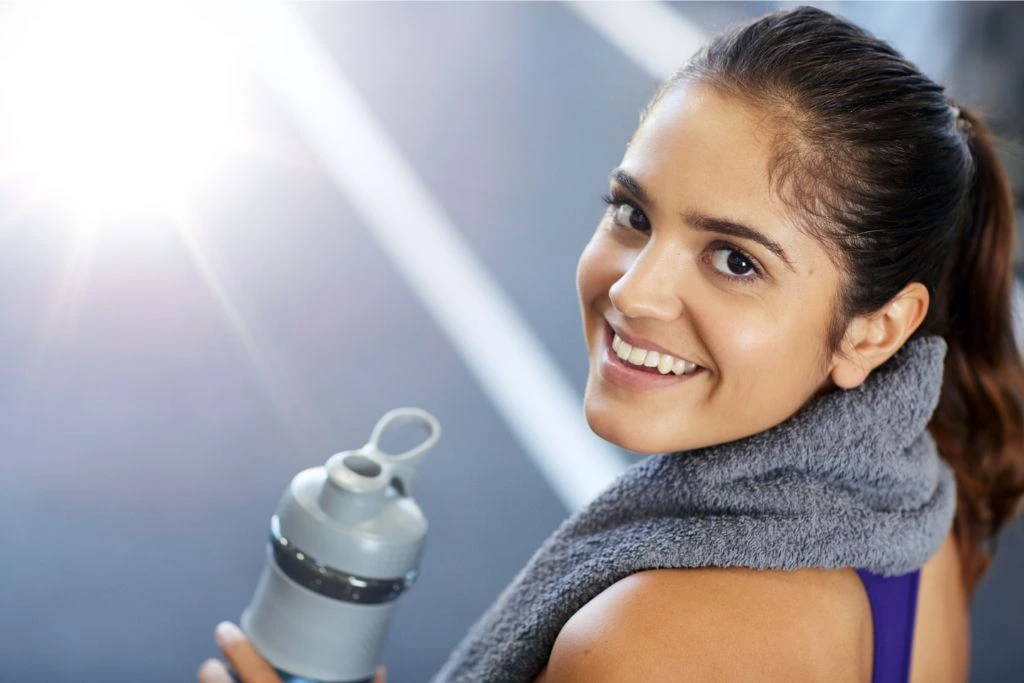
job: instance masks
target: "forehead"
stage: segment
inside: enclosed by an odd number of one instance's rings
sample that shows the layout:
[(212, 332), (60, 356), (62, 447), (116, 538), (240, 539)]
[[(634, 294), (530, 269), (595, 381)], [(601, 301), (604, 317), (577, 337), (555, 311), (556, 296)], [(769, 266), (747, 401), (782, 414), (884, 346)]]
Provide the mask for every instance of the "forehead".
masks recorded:
[(771, 192), (769, 176), (772, 148), (772, 129), (768, 119), (751, 106), (720, 94), (709, 86), (696, 83), (679, 83), (664, 94), (635, 133), (623, 159), (623, 165), (636, 174), (652, 189), (665, 189), (680, 197), (713, 199), (719, 212), (733, 207), (746, 210), (755, 205), (785, 215), (785, 207)]

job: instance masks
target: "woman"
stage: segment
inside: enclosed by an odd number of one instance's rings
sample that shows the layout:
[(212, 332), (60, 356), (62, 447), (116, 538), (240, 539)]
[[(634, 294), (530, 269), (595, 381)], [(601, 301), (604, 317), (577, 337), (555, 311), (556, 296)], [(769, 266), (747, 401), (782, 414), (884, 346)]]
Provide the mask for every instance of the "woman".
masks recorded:
[[(804, 8), (766, 16), (712, 42), (656, 93), (611, 180), (607, 211), (580, 259), (577, 279), (591, 368), (584, 402), (588, 423), (602, 438), (642, 454), (668, 453), (638, 464), (588, 508), (563, 524), (476, 625), (437, 677), (436, 681), (671, 681), (738, 680), (963, 681), (968, 673), (968, 602), (991, 559), (990, 544), (1019, 508), (1024, 490), (1024, 368), (1012, 334), (1010, 311), (1014, 235), (1012, 198), (986, 126), (886, 44), (822, 10)], [(245, 680), (262, 680), (257, 659), (238, 638), (225, 651)], [(222, 680), (209, 663), (199, 680)]]

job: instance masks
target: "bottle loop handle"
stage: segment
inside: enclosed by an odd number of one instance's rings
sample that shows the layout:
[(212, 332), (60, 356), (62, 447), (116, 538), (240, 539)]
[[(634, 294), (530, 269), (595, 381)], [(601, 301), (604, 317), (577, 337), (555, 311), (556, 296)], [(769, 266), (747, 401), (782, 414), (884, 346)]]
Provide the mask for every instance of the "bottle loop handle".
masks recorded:
[[(394, 462), (413, 466), (423, 457), (423, 455), (435, 445), (440, 437), (441, 428), (437, 419), (425, 410), (413, 407), (402, 407), (390, 411), (380, 418), (372, 431), (369, 442), (363, 448)], [(387, 430), (418, 423), (427, 429), (427, 436), (422, 442), (412, 448), (400, 453), (390, 453), (381, 449), (379, 442)]]

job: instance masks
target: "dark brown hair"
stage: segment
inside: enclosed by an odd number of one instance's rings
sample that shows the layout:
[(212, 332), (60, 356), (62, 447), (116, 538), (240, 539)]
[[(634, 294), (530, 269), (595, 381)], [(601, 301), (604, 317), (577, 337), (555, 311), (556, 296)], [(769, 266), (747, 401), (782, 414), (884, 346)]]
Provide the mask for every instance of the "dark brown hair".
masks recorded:
[(941, 454), (956, 472), (958, 500), (954, 529), (960, 549), (966, 592), (970, 596), (990, 563), (997, 533), (1017, 512), (1024, 493), (1024, 364), (1013, 336), (1011, 306), (1015, 230), (1011, 189), (995, 152), (993, 135), (980, 117), (949, 99), (944, 90), (891, 47), (845, 20), (815, 8), (805, 7), (771, 14), (714, 39), (660, 89), (648, 109), (676, 82), (697, 80), (760, 108), (777, 122), (772, 185), (802, 215), (801, 226), (824, 241), (845, 275), (829, 334), (828, 349), (837, 350), (849, 319), (878, 310), (911, 282), (921, 282), (932, 296), (928, 314), (914, 335), (940, 334), (949, 345), (941, 396), (929, 427)]

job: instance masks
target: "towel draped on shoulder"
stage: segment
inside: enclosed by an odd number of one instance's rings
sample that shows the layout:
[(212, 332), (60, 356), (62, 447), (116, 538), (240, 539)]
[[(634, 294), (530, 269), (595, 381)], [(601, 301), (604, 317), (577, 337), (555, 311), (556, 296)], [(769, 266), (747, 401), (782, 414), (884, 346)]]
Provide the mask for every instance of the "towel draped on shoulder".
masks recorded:
[(946, 344), (939, 336), (925, 336), (910, 341), (856, 389), (839, 390), (814, 398), (795, 415), (769, 430), (732, 442), (694, 450), (644, 458), (628, 469), (592, 502), (561, 524), (469, 631), (432, 683), (530, 682), (543, 670), (558, 632), (574, 613), (612, 584), (633, 573), (654, 568), (733, 567), (778, 569), (854, 567), (885, 575), (898, 575), (918, 569), (940, 546), (951, 528), (955, 509), (955, 480), (926, 429), (940, 395)]

